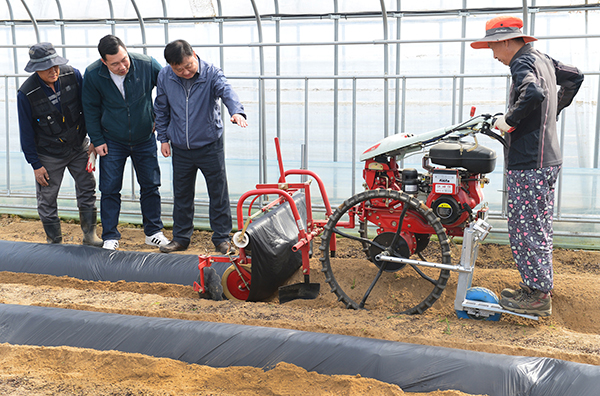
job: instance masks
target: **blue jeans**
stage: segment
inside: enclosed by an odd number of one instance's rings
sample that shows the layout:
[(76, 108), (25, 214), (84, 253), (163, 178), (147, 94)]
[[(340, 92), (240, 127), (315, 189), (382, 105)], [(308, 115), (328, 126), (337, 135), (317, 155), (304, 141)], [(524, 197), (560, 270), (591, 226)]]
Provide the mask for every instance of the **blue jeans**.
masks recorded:
[(223, 136), (216, 141), (198, 149), (186, 150), (172, 147), (173, 181), (174, 202), (173, 217), (174, 222), (173, 229), (173, 240), (187, 247), (193, 232), (194, 204), (196, 177), (199, 168), (205, 179), (209, 196), (209, 213), (210, 225), (213, 232), (212, 241), (215, 246), (222, 242), (230, 240), (229, 235), (232, 229), (232, 218), (229, 198), (224, 155)]
[(107, 155), (100, 157), (100, 175), (99, 188), (101, 192), (101, 220), (103, 229), (102, 240), (114, 239), (119, 240), (121, 235), (117, 228), (121, 206), (121, 196), (120, 192), (122, 188), (124, 170), (127, 158), (131, 157), (137, 180), (141, 188), (140, 197), (140, 202), (143, 221), (144, 233), (149, 237), (164, 228), (161, 218), (161, 200), (159, 191), (160, 183), (160, 171), (157, 158), (157, 145), (153, 136), (146, 142), (132, 146), (120, 144), (114, 141), (106, 140), (108, 151)]

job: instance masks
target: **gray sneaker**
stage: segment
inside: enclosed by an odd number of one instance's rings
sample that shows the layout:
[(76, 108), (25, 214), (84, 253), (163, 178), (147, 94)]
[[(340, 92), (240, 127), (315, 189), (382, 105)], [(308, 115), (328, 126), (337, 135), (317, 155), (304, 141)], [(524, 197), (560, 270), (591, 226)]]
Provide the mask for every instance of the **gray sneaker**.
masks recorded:
[(506, 288), (502, 290), (500, 294), (501, 298), (518, 298), (521, 294), (523, 291), (523, 286), (528, 287), (522, 282), (520, 282), (519, 285), (520, 289), (515, 290), (515, 289)]
[(522, 283), (520, 283), (521, 290), (515, 292), (513, 297), (505, 297), (503, 296), (499, 303), (503, 308), (509, 311), (524, 314), (528, 314), (540, 316), (550, 316), (552, 312), (551, 299), (551, 293), (544, 293), (540, 290), (532, 289)]

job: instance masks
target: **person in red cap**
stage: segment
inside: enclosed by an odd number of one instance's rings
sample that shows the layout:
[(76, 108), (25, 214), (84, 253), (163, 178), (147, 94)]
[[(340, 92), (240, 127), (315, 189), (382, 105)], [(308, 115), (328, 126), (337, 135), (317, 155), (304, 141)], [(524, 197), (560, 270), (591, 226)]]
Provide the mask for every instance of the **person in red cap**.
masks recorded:
[(510, 67), (512, 78), (507, 112), (496, 119), (494, 126), (504, 134), (508, 144), (505, 159), (507, 171), (508, 213), (508, 230), (511, 249), (522, 279), (519, 290), (505, 289), (501, 292), (500, 305), (508, 311), (548, 317), (552, 313), (551, 298), (553, 287), (553, 269), (552, 265), (554, 188), (562, 163), (562, 158), (556, 130), (557, 118), (561, 111), (570, 104), (582, 84), (584, 76), (576, 67), (566, 65), (534, 49), (530, 43), (538, 39), (524, 34), (521, 30), (523, 23), (520, 18), (509, 16), (500, 16), (486, 22), (486, 37), (470, 44), (474, 49), (491, 48), (495, 59)]

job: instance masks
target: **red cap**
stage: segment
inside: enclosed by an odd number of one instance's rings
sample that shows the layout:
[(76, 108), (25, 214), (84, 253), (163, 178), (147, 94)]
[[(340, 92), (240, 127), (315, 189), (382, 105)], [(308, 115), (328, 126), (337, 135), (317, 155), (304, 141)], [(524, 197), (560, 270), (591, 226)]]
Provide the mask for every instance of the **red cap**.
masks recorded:
[(498, 42), (521, 37), (526, 43), (538, 40), (535, 37), (529, 36), (522, 33), (521, 29), (523, 26), (523, 22), (520, 18), (512, 16), (499, 16), (486, 22), (486, 36), (482, 39), (471, 43), (471, 47), (476, 49), (489, 48), (488, 43), (491, 42)]

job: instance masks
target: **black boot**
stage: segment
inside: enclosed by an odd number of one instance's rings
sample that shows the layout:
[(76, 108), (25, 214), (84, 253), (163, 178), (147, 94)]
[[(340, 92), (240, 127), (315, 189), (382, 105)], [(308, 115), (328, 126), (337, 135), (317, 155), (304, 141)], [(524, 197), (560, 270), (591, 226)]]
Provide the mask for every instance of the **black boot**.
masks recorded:
[(80, 224), (84, 235), (82, 244), (94, 246), (99, 247), (103, 247), (103, 241), (97, 237), (96, 233), (97, 215), (97, 208), (89, 208), (87, 209), (80, 209), (79, 213), (80, 219)]
[(62, 238), (61, 225), (60, 220), (56, 220), (58, 221), (42, 222), (43, 226), (47, 236), (47, 243), (52, 244), (62, 244)]

